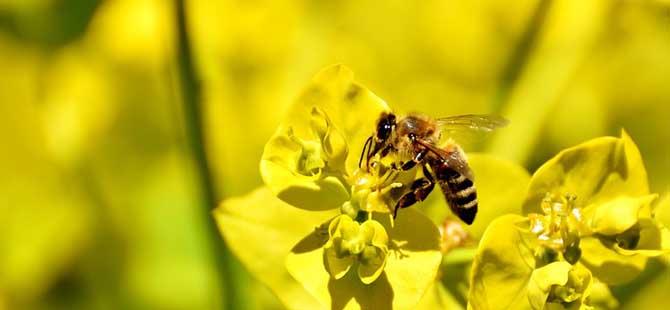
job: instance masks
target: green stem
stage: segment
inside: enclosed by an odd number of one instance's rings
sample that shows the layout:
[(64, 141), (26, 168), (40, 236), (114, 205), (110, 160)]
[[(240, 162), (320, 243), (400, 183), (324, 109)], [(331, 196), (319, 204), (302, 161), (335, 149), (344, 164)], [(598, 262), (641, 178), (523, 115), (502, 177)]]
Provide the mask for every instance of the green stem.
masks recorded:
[(237, 288), (233, 280), (234, 271), (232, 267), (234, 259), (219, 232), (211, 212), (216, 206), (218, 200), (215, 193), (214, 184), (204, 146), (203, 120), (201, 102), (201, 94), (200, 83), (197, 78), (194, 65), (192, 61), (192, 52), (187, 30), (185, 0), (176, 0), (177, 44), (178, 77), (180, 82), (184, 116), (185, 128), (196, 167), (196, 171), (202, 191), (202, 198), (203, 202), (200, 215), (206, 224), (207, 235), (213, 254), (213, 260), (218, 273), (218, 277), (224, 286), (225, 293), (223, 294), (225, 299), (222, 303), (225, 309), (236, 309), (239, 304), (238, 299)]
[(443, 256), (442, 264), (445, 266), (448, 265), (459, 265), (466, 264), (472, 262), (476, 254), (477, 250), (476, 248), (459, 248), (451, 251)]

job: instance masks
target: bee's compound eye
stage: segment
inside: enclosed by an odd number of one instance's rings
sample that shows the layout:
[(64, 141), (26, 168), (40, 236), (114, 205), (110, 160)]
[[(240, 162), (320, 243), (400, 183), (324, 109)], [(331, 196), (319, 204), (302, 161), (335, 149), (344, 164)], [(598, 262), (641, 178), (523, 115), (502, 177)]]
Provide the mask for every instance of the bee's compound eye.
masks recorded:
[(392, 130), (392, 126), (388, 124), (380, 124), (377, 131), (377, 138), (379, 138), (381, 140), (385, 140), (389, 137)]
[(377, 138), (381, 140), (385, 140), (388, 139), (391, 134), (392, 131), (395, 124), (395, 115), (391, 114), (387, 114), (389, 115), (385, 115), (379, 120), (377, 128)]

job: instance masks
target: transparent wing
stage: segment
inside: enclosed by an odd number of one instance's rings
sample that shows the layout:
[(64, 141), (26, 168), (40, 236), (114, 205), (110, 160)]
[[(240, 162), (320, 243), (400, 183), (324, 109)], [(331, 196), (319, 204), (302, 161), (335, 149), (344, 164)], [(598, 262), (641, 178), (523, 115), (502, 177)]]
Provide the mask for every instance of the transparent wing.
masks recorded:
[(442, 133), (441, 143), (445, 142), (448, 139), (452, 139), (465, 145), (474, 143), (479, 142), (489, 133), (499, 128), (506, 126), (510, 122), (501, 116), (484, 114), (467, 114), (465, 115), (459, 115), (437, 119), (436, 122)]
[(500, 116), (483, 114), (482, 115), (472, 114), (468, 114), (464, 115), (460, 115), (436, 119), (438, 125), (442, 130), (451, 131), (476, 131), (489, 132), (501, 127), (506, 126), (509, 122), (508, 120)]

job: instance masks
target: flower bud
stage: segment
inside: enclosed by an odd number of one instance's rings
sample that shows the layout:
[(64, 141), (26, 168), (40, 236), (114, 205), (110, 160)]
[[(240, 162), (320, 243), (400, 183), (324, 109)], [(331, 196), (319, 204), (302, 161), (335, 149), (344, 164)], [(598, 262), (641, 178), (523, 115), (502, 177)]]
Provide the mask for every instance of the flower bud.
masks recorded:
[(321, 146), (318, 141), (304, 140), (296, 136), (290, 127), (287, 133), (289, 138), (301, 148), (297, 162), (297, 172), (304, 175), (311, 176), (319, 176), (322, 170), (326, 165), (321, 150)]
[(356, 218), (357, 215), (359, 210), (358, 206), (350, 201), (347, 201), (341, 206), (340, 211), (341, 213), (346, 215), (352, 218)]

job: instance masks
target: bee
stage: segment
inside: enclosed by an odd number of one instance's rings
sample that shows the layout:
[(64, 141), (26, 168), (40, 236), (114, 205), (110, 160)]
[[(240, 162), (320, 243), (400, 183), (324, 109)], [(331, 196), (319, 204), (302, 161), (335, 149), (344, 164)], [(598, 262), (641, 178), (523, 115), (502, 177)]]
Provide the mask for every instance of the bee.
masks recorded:
[(406, 171), (414, 168), (418, 165), (423, 169), (423, 176), (412, 183), (409, 192), (400, 197), (394, 209), (394, 219), (399, 209), (406, 208), (425, 199), (437, 183), (440, 187), (452, 212), (469, 225), (473, 222), (478, 208), (477, 192), (474, 183), (474, 175), (468, 164), (467, 158), (463, 150), (453, 139), (449, 138), (443, 146), (439, 146), (444, 133), (451, 134), (457, 132), (471, 133), (476, 132), (488, 132), (507, 125), (508, 121), (501, 117), (490, 115), (480, 115), (468, 114), (435, 119), (424, 115), (412, 114), (398, 119), (395, 114), (383, 112), (377, 122), (375, 133), (366, 140), (359, 162), (359, 167), (363, 168), (363, 162), (365, 158), (365, 169), (369, 169), (371, 159), (379, 153), (381, 159), (391, 154), (395, 154), (399, 161), (391, 164), (391, 168), (397, 171)]

